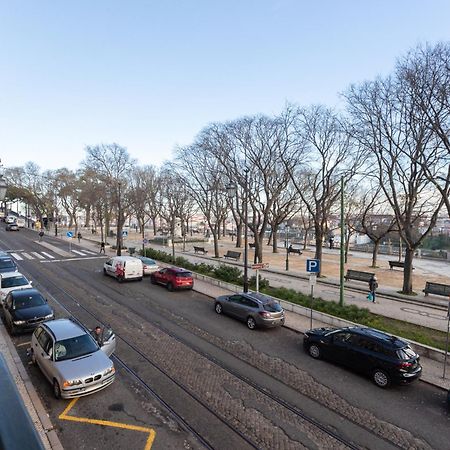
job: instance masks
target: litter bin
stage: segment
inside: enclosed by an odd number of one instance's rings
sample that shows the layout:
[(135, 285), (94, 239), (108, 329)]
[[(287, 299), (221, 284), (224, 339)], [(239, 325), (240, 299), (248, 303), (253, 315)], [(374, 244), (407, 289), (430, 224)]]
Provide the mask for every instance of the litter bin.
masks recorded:
[(128, 252), (131, 256), (132, 255), (135, 253), (136, 249), (135, 247), (128, 247)]

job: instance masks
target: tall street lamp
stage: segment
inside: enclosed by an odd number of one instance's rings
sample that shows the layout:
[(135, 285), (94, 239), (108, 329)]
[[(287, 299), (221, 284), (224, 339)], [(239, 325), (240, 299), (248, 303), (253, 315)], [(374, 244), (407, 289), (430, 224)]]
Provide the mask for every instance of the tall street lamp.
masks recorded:
[[(248, 207), (247, 203), (248, 197), (248, 168), (245, 168), (245, 176), (244, 199), (244, 262), (243, 290), (247, 294), (249, 285), (248, 280)], [(237, 193), (237, 188), (236, 183), (230, 182), (226, 187), (228, 198), (232, 201), (236, 197)]]
[(118, 209), (117, 230), (117, 238), (116, 242), (117, 250), (117, 256), (121, 256), (122, 244), (122, 218), (121, 197), (121, 183), (119, 180), (118, 185)]
[(289, 271), (289, 230), (287, 223), (286, 222), (285, 229), (285, 241), (286, 253), (285, 270), (288, 271)]

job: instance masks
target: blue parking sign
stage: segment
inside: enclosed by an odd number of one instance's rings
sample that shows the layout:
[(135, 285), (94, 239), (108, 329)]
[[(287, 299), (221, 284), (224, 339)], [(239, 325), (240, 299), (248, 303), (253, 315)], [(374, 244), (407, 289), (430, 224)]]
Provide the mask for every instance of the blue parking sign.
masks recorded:
[(66, 235), (68, 238), (72, 238), (73, 237), (73, 233), (71, 231), (67, 231), (66, 234)]
[(320, 260), (318, 259), (307, 259), (306, 262), (306, 271), (310, 273), (319, 273), (320, 271)]

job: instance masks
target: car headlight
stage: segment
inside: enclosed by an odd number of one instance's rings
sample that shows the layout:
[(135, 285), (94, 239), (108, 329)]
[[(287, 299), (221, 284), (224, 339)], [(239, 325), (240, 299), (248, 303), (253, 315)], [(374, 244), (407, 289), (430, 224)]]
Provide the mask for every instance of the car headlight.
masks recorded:
[(82, 380), (76, 379), (77, 380), (73, 380), (67, 381), (69, 380), (64, 381), (63, 386), (66, 387), (74, 386), (82, 384)]
[(111, 367), (107, 369), (103, 372), (103, 376), (106, 376), (110, 374), (115, 373), (115, 368), (116, 367), (112, 366)]
[(52, 313), (47, 315), (43, 318), (46, 319), (52, 319), (54, 316), (54, 314)]
[(26, 323), (26, 321), (22, 320), (17, 320), (19, 321), (14, 321), (14, 325), (22, 325)]

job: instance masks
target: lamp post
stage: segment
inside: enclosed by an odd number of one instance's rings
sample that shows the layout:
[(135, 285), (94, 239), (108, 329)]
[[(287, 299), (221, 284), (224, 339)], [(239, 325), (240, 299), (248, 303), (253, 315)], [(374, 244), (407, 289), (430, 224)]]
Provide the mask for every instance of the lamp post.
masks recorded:
[[(245, 171), (245, 177), (244, 200), (244, 263), (243, 289), (244, 293), (248, 293), (248, 207), (247, 203), (248, 197), (248, 169), (246, 166)], [(237, 188), (236, 183), (230, 182), (226, 187), (228, 198), (231, 200), (236, 197), (237, 193)]]
[(122, 225), (121, 221), (122, 217), (121, 202), (121, 183), (119, 180), (118, 185), (118, 208), (117, 229), (117, 237), (116, 241), (117, 251), (117, 256), (121, 256), (122, 242)]
[(289, 236), (289, 228), (287, 224), (285, 226), (285, 241), (286, 253), (286, 257), (285, 268), (287, 272), (289, 269), (289, 242), (288, 244)]

